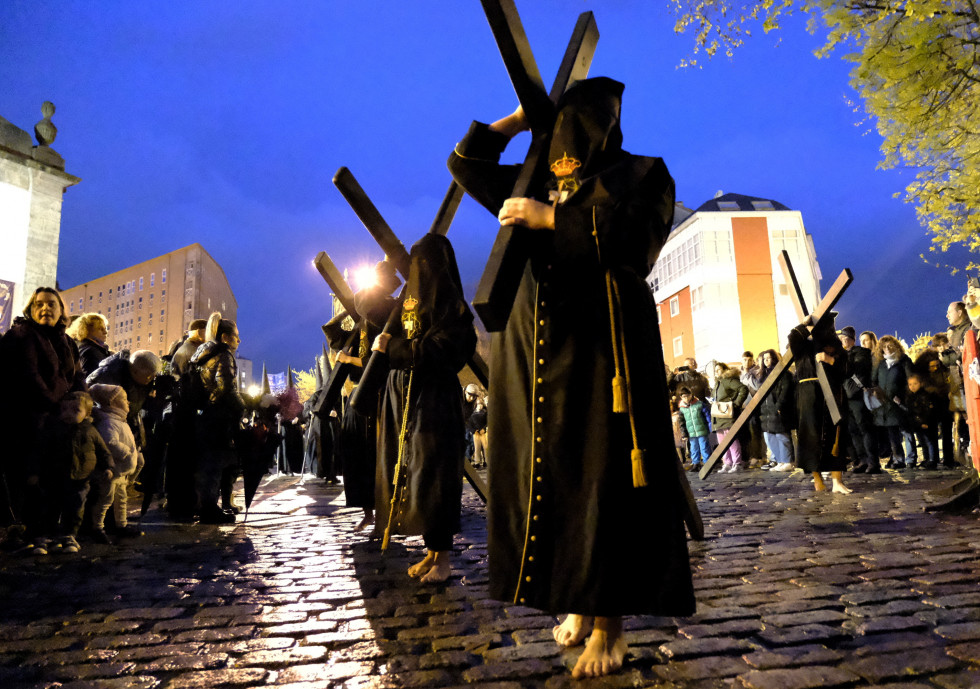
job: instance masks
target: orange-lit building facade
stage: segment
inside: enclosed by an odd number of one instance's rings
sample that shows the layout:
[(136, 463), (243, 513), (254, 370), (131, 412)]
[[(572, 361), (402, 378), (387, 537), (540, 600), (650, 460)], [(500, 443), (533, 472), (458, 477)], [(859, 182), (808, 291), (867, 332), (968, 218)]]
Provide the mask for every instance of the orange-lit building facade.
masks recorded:
[(181, 337), (194, 318), (207, 318), (212, 311), (220, 311), (225, 318), (237, 321), (237, 302), (222, 268), (200, 244), (196, 243), (164, 255), (62, 291), (69, 317), (95, 311), (104, 315), (109, 319), (108, 347), (114, 351), (146, 349), (161, 355), (168, 353), (170, 346)]
[(694, 356), (702, 369), (708, 361), (738, 362), (744, 350), (757, 352), (770, 348), (783, 352), (788, 331), (799, 321), (777, 258), (783, 249), (787, 251), (809, 308), (819, 302), (821, 277), (812, 240), (804, 227), (801, 214), (773, 200), (728, 193), (707, 202), (694, 211), (678, 208), (676, 224), (648, 280), (656, 300), (665, 360), (671, 368), (681, 365), (686, 357)]

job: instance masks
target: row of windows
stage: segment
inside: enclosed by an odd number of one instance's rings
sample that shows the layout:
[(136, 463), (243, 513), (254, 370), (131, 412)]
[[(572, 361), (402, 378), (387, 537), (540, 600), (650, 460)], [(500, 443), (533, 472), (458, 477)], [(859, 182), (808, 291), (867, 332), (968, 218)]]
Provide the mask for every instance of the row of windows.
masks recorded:
[[(116, 302), (114, 309), (117, 314), (121, 311), (123, 313), (130, 313), (134, 303), (132, 299), (125, 302)], [(80, 313), (84, 311), (84, 297), (78, 298), (78, 310)], [(89, 296), (89, 311), (93, 310), (95, 306), (93, 302), (94, 295)], [(75, 313), (75, 307), (74, 301), (68, 303), (69, 309), (69, 313)], [(143, 297), (139, 297), (136, 303), (139, 310), (143, 308)], [(153, 307), (154, 292), (149, 295), (149, 307)], [(166, 299), (166, 289), (161, 290), (161, 299)], [(102, 303), (102, 291), (99, 295), (98, 305)], [(100, 308), (99, 313), (102, 313)]]

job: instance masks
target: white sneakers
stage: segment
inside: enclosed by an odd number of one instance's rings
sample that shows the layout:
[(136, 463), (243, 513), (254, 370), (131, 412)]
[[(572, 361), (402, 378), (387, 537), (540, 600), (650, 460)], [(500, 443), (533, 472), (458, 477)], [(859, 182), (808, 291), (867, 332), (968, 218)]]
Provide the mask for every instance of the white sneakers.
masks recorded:
[(772, 471), (776, 471), (783, 472), (793, 471), (795, 467), (790, 461), (785, 463), (781, 463), (772, 469)]

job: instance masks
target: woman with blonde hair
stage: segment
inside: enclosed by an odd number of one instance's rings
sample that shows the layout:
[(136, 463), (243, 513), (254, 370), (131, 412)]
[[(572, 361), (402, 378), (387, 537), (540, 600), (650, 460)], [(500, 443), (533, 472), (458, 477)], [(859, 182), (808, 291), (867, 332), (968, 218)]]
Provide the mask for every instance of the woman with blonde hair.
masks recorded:
[(74, 320), (66, 331), (78, 344), (79, 356), (82, 369), (87, 377), (96, 370), (101, 362), (112, 354), (106, 343), (108, 332), (108, 319), (100, 313), (85, 313)]

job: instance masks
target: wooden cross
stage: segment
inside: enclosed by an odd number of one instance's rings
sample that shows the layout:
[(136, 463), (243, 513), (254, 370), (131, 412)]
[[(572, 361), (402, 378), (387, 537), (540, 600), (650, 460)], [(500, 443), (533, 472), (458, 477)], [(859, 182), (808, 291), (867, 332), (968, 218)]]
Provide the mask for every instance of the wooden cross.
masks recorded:
[[(570, 83), (587, 77), (599, 35), (592, 12), (584, 12), (579, 17), (550, 92), (546, 92), (513, 0), (481, 0), (484, 10), (519, 101), (530, 125), (532, 141), (512, 192), (511, 197), (529, 197), (536, 191), (534, 187), (547, 161), (549, 143), (556, 115), (555, 105)], [(530, 252), (530, 229), (517, 225), (508, 225), (500, 227), (472, 304), (489, 332), (498, 332), (505, 328)]]
[[(378, 243), (407, 284), (411, 261), (409, 253), (390, 227), (351, 172), (345, 167), (341, 167), (332, 180), (358, 217)], [(451, 183), (429, 232), (446, 236), (464, 192), (454, 181)], [(367, 390), (372, 387), (370, 380), (378, 376), (378, 371), (386, 375), (387, 371), (381, 362), (383, 358), (373, 351), (370, 359), (362, 374), (362, 384)], [(469, 463), (464, 461), (464, 469), (466, 477), (480, 498), (486, 503), (487, 489), (482, 478)], [(467, 365), (484, 387), (488, 387), (488, 367), (480, 355), (474, 352)], [(396, 307), (385, 326), (385, 331), (389, 330), (397, 320), (400, 312)], [(357, 403), (352, 398), (351, 403), (356, 408), (364, 406), (365, 402)]]
[[(817, 327), (831, 317), (832, 310), (854, 278), (849, 269), (845, 268), (820, 302), (813, 314), (808, 314), (801, 290), (786, 251), (783, 250), (779, 259), (788, 284), (791, 288), (791, 296), (801, 322)], [(769, 374), (761, 386), (741, 412), (722, 441), (715, 449), (707, 460), (699, 473), (701, 479), (706, 478), (720, 458), (725, 454), (738, 434), (781, 377), (789, 373), (789, 368), (793, 361), (792, 353), (788, 348), (776, 366)], [(835, 424), (839, 422), (841, 417), (822, 366), (818, 361), (817, 367), (817, 376), (824, 394), (824, 398)]]
[[(355, 321), (355, 326), (343, 348), (348, 354), (359, 344), (359, 324), (361, 319), (354, 306), (354, 296), (342, 273), (326, 253), (322, 251), (314, 259), (314, 264), (342, 306), (345, 313)], [(352, 364), (337, 363), (332, 369), (313, 413), (322, 418), (327, 416), (340, 398), (343, 387), (352, 370)]]

